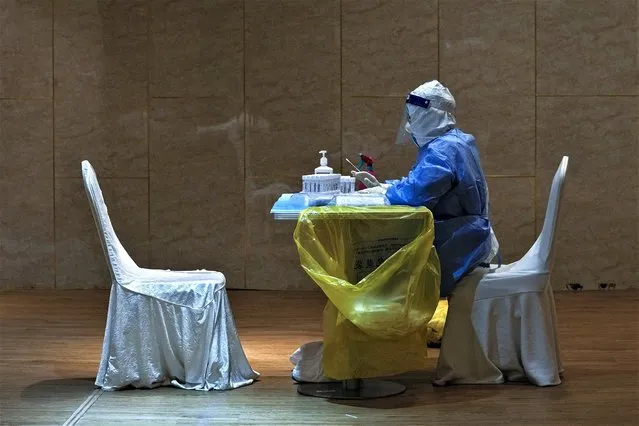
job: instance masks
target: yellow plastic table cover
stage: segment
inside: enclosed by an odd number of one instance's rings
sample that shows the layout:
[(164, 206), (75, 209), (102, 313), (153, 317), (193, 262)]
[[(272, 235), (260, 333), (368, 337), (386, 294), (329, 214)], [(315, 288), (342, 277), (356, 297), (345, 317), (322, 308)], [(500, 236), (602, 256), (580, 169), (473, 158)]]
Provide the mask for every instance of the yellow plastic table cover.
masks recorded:
[(427, 326), (437, 307), (440, 289), (440, 265), (434, 245), (434, 219), (429, 209), (398, 206), (348, 207), (329, 206), (309, 208), (302, 211), (293, 234), (303, 269), (325, 293), (328, 299), (323, 316), (324, 351), (323, 366), (325, 376), (338, 380), (386, 376), (423, 369), (426, 361)]

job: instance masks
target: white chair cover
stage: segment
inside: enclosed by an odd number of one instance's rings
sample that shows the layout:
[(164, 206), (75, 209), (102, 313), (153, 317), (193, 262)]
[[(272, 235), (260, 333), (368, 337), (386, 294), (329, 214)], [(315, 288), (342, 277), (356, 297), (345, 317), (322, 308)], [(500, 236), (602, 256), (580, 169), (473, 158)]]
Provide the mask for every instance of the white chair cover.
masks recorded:
[(563, 371), (557, 337), (555, 305), (550, 279), (554, 256), (554, 239), (568, 164), (568, 156), (563, 158), (553, 180), (542, 232), (529, 251), (517, 262), (488, 270), (477, 269), (459, 283), (451, 296), (434, 383), (439, 385), (448, 384), (480, 384), (527, 380), (539, 386), (557, 385), (561, 383), (560, 375)]
[(145, 269), (138, 267), (125, 250), (114, 232), (95, 172), (88, 161), (82, 161), (84, 183), (112, 279), (112, 283), (101, 360), (95, 384), (105, 390), (117, 390), (128, 386), (147, 388), (172, 384), (183, 389), (206, 390), (227, 390), (250, 384), (260, 376), (250, 366), (238, 337), (225, 288), (225, 278), (222, 273), (211, 271), (174, 271)]
[(294, 367), (291, 375), (294, 380), (300, 382), (310, 382), (315, 383), (335, 381), (324, 376), (322, 363), (323, 357), (323, 341), (314, 341), (304, 344), (295, 351), (289, 358)]

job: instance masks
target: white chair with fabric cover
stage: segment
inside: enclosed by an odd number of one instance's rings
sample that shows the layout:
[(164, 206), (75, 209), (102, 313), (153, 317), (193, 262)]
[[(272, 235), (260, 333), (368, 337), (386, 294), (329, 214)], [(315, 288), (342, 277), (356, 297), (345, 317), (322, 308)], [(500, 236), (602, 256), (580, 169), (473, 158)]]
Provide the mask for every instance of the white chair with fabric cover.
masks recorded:
[(202, 270), (194, 271), (175, 271), (139, 268), (121, 244), (113, 229), (95, 172), (89, 161), (82, 161), (82, 170), (84, 183), (112, 280), (106, 327), (99, 369), (95, 384), (105, 390), (115, 390), (127, 387), (148, 388), (167, 385), (196, 390), (227, 390), (250, 384), (260, 376), (250, 366), (239, 340), (225, 287), (225, 276), (219, 272)]
[(517, 262), (499, 267), (493, 264), (489, 270), (477, 269), (458, 284), (449, 300), (449, 306), (434, 383), (438, 385), (451, 384), (491, 384), (509, 381), (528, 381), (539, 386), (560, 385), (563, 369), (559, 349), (557, 333), (555, 303), (550, 280), (554, 257), (554, 243), (562, 196), (562, 192), (568, 165), (568, 157), (563, 157), (553, 180), (541, 234), (528, 252)]

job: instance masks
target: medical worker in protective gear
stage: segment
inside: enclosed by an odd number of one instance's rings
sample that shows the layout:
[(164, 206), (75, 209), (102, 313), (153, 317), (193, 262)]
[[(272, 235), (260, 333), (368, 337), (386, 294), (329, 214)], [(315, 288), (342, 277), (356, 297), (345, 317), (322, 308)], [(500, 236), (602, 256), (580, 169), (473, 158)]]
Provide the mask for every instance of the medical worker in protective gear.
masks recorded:
[(381, 185), (376, 179), (365, 172), (353, 172), (354, 176), (369, 187), (384, 188), (387, 200), (394, 205), (425, 206), (431, 210), (435, 219), (435, 238), (434, 245), (439, 255), (441, 266), (441, 296), (446, 298), (450, 294), (459, 280), (478, 266), (486, 266), (498, 253), (498, 243), (491, 226), (488, 215), (488, 190), (474, 137), (457, 128), (454, 114), (456, 103), (449, 90), (437, 81), (429, 81), (413, 90), (406, 99), (405, 107), (406, 119), (405, 129), (418, 149), (417, 159), (407, 177)]

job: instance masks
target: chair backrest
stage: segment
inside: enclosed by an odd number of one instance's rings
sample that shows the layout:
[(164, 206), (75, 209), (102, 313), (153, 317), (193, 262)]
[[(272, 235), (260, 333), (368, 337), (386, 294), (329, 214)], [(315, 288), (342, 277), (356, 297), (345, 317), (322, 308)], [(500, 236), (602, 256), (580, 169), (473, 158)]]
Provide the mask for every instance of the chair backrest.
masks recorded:
[(98, 180), (94, 170), (89, 161), (84, 160), (82, 163), (82, 170), (84, 186), (90, 203), (93, 216), (96, 225), (103, 250), (109, 269), (112, 278), (119, 283), (124, 283), (128, 282), (139, 268), (128, 254), (120, 242), (113, 228)]
[(532, 270), (550, 273), (553, 267), (555, 234), (558, 222), (563, 192), (563, 188), (567, 172), (569, 157), (564, 156), (561, 161), (553, 179), (545, 215), (543, 227), (539, 236), (529, 251), (509, 271), (525, 270), (528, 271)]

